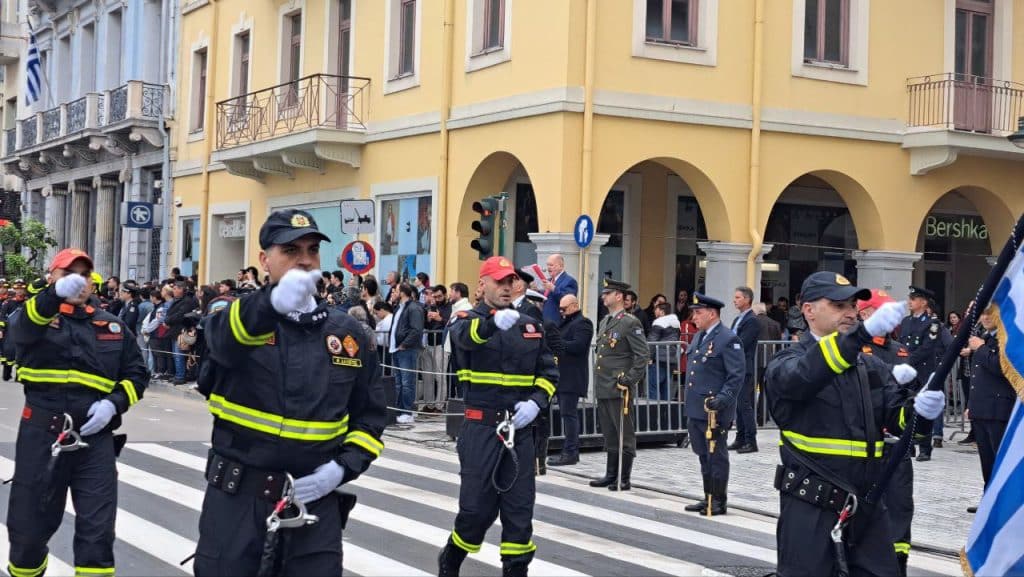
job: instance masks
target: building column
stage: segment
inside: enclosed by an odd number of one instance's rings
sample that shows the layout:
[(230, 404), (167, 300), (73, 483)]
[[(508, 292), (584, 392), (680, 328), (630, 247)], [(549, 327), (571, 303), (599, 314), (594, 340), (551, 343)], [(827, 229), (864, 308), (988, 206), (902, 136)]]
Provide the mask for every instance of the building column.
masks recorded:
[(912, 252), (886, 251), (854, 251), (853, 255), (857, 262), (858, 275), (857, 285), (864, 288), (884, 289), (894, 298), (900, 300), (905, 299), (908, 295), (914, 269), (914, 264), (922, 259), (922, 253)]
[(48, 263), (53, 254), (67, 246), (66, 222), (67, 190), (66, 185), (54, 185), (47, 190), (46, 201), (46, 227), (52, 234), (57, 246), (47, 251), (46, 259)]
[[(561, 254), (565, 261), (565, 271), (577, 280), (580, 290), (585, 294), (580, 295), (581, 308), (585, 316), (596, 323), (600, 287), (599, 260), (601, 249), (609, 240), (609, 234), (595, 234), (591, 244), (585, 249), (581, 249), (577, 246), (573, 233), (529, 233), (529, 239), (535, 244), (538, 263), (544, 263), (551, 254)], [(581, 261), (586, 263), (586, 278), (581, 278)]]
[[(137, 280), (149, 279), (149, 262), (151, 229), (141, 229), (122, 227), (120, 270), (122, 279), (133, 278)], [(149, 192), (152, 187), (153, 173), (135, 166), (132, 171), (130, 180), (125, 183), (125, 201), (151, 201)]]
[(90, 194), (92, 190), (91, 184), (72, 181), (68, 187), (71, 198), (71, 207), (70, 228), (67, 239), (69, 247), (89, 251), (90, 225), (89, 219), (90, 213)]
[(115, 252), (114, 248), (115, 238), (115, 226), (119, 226), (116, 203), (118, 181), (101, 177), (94, 177), (93, 186), (97, 192), (96, 208), (95, 251), (92, 255), (96, 271), (106, 278), (115, 274)]
[[(706, 255), (705, 287), (703, 294), (722, 301), (725, 305), (721, 312), (721, 321), (728, 326), (737, 313), (731, 303), (736, 287), (746, 286), (746, 270), (748, 258), (753, 246), (752, 244), (715, 241), (697, 242), (698, 249)], [(769, 242), (762, 245), (760, 254), (755, 260), (755, 285), (750, 287), (754, 291), (755, 301), (760, 299), (763, 257), (775, 246)]]

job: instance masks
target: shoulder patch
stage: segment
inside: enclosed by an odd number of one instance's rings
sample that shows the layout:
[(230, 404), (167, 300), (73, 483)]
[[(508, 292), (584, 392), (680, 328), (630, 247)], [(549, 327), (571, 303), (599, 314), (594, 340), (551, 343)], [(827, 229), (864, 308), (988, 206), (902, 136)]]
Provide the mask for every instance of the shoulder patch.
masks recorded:
[(640, 328), (637, 328), (633, 330), (634, 334), (641, 336), (643, 335), (643, 330), (641, 326)]
[(873, 348), (868, 345), (863, 345), (862, 348), (861, 352), (864, 354), (869, 355), (873, 355)]
[(733, 343), (732, 349), (741, 350), (742, 348), (741, 344), (739, 343)]

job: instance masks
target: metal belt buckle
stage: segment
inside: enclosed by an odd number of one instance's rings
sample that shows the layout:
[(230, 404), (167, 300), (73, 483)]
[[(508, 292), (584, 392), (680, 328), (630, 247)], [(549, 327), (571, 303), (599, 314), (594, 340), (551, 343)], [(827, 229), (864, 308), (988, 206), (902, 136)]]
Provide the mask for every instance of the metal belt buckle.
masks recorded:
[[(58, 435), (51, 447), (51, 456), (55, 457), (64, 452), (71, 452), (90, 447), (88, 443), (82, 440), (78, 432), (74, 430), (74, 425), (73, 418), (67, 413), (63, 413), (64, 419), (62, 431)], [(70, 437), (72, 442), (64, 443), (64, 440)]]
[(507, 410), (505, 413), (505, 419), (497, 427), (496, 433), (498, 437), (507, 449), (512, 450), (514, 446), (515, 428), (512, 421), (512, 416)]
[[(281, 528), (296, 528), (317, 523), (319, 519), (317, 515), (309, 514), (303, 503), (294, 501), (294, 478), (287, 473), (281, 497), (266, 520), (268, 532), (274, 533)], [(296, 515), (289, 517), (282, 517), (281, 515), (288, 507), (294, 507), (297, 511)]]

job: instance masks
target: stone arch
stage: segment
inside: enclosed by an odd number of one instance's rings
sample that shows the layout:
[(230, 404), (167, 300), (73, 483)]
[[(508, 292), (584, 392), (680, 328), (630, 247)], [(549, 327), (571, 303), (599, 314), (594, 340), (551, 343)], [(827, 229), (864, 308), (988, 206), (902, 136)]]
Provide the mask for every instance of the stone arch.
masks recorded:
[(920, 204), (914, 207), (919, 209), (917, 213), (907, 215), (909, 222), (919, 223), (919, 227), (911, 230), (915, 238), (913, 244), (917, 244), (920, 228), (925, 225), (927, 217), (941, 201), (951, 194), (957, 193), (968, 201), (980, 215), (985, 224), (990, 248), (992, 254), (998, 254), (1013, 228), (1017, 217), (1004, 199), (998, 194), (986, 187), (970, 184), (957, 185), (941, 191), (937, 191), (931, 202)]

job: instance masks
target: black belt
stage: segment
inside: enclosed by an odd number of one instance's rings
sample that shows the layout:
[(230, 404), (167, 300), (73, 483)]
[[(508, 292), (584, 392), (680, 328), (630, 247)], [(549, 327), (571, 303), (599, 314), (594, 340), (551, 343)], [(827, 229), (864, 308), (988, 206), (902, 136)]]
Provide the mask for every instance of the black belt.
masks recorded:
[(803, 467), (788, 467), (779, 464), (776, 469), (774, 487), (781, 492), (808, 503), (839, 514), (846, 504), (849, 493)]
[(239, 494), (251, 496), (274, 502), (281, 499), (286, 481), (286, 473), (282, 471), (270, 471), (244, 465), (226, 458), (216, 453), (211, 449), (209, 453), (205, 476), (209, 484), (229, 494)]
[(515, 412), (509, 411), (500, 410), (470, 407), (466, 407), (464, 411), (464, 416), (467, 421), (471, 421), (480, 424), (496, 427)]
[[(26, 404), (22, 413), (22, 421), (31, 425), (43, 428), (52, 433), (57, 434), (62, 433), (64, 426), (64, 412), (56, 412), (46, 409)], [(83, 412), (78, 414), (70, 414), (74, 421), (74, 429), (78, 431), (85, 422), (87, 416)]]

